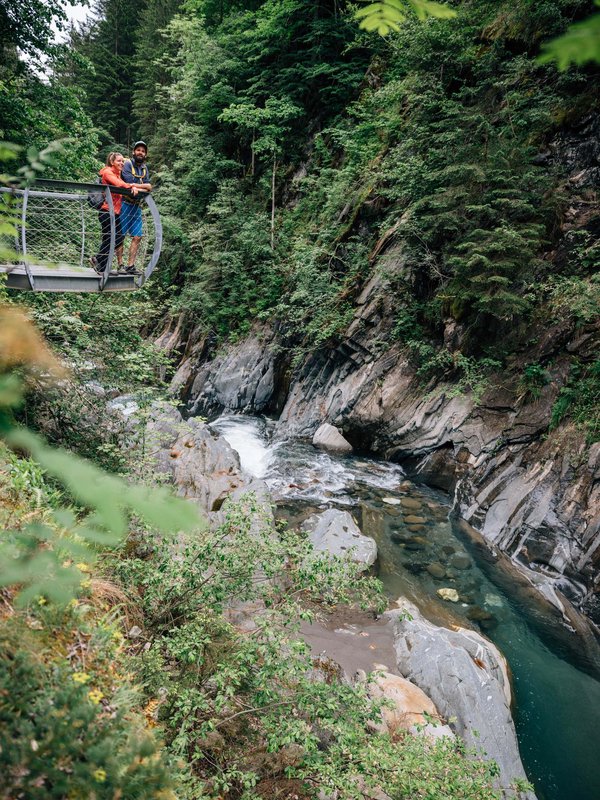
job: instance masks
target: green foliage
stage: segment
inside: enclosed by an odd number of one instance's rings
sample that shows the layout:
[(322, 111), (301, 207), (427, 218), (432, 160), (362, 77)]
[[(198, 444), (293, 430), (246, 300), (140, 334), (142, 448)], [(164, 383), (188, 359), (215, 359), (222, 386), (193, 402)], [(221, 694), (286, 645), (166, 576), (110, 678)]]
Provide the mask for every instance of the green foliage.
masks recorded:
[(491, 374), (498, 371), (503, 364), (496, 359), (488, 358), (476, 358), (457, 351), (452, 352), (444, 347), (439, 348), (430, 343), (413, 339), (406, 342), (412, 360), (416, 368), (416, 376), (426, 383), (434, 379), (438, 381), (452, 381), (450, 387), (442, 383), (440, 388), (450, 397), (457, 396), (468, 393), (477, 405), (486, 391), (490, 388), (489, 379)]
[[(0, 138), (19, 144), (25, 153), (30, 146), (41, 152), (51, 142), (61, 140), (63, 149), (55, 154), (54, 164), (47, 173), (52, 177), (71, 178), (83, 177), (95, 165), (94, 156), (97, 145), (97, 137), (90, 120), (83, 110), (81, 89), (76, 85), (68, 86), (59, 77), (64, 71), (65, 47), (50, 43), (54, 33), (52, 26), (60, 30), (66, 21), (65, 2), (46, 3), (39, 0), (26, 0), (22, 3), (0, 3), (0, 48), (2, 55), (0, 62)], [(21, 57), (21, 53), (27, 54), (27, 61)]]
[(550, 380), (549, 373), (539, 364), (535, 363), (533, 364), (528, 364), (524, 367), (522, 375), (519, 382), (519, 391), (521, 396), (527, 399), (536, 400), (540, 397), (542, 388), (548, 384)]
[(355, 17), (361, 20), (360, 27), (369, 32), (375, 31), (384, 37), (393, 31), (398, 32), (410, 13), (414, 13), (421, 21), (430, 17), (442, 19), (449, 19), (455, 17), (457, 12), (447, 5), (429, 0), (379, 0), (375, 3), (364, 0), (370, 4), (356, 11)]
[(150, 143), (152, 164), (156, 169), (157, 161), (163, 161), (168, 142), (158, 140), (159, 132), (164, 129), (165, 120), (171, 110), (165, 91), (169, 83), (169, 63), (176, 55), (163, 32), (182, 5), (181, 0), (146, 0), (142, 7), (136, 6), (136, 20), (134, 28), (135, 54), (135, 69), (133, 77), (134, 87), (132, 108), (126, 110), (133, 115), (133, 130), (137, 131), (141, 138)]
[(129, 485), (65, 451), (49, 447), (28, 430), (15, 428), (4, 439), (12, 447), (27, 452), (44, 471), (62, 485), (68, 494), (86, 513), (76, 514), (68, 508), (58, 507), (46, 521), (36, 520), (17, 530), (6, 530), (0, 546), (0, 585), (7, 586), (20, 584), (25, 587), (20, 593), (20, 602), (26, 604), (40, 594), (58, 604), (64, 604), (72, 597), (82, 577), (75, 562), (88, 563), (96, 559), (96, 546), (115, 546), (126, 534), (129, 513), (137, 514), (166, 533), (195, 528), (199, 523), (195, 507), (173, 497), (165, 490)]
[[(542, 44), (542, 52), (538, 60), (542, 63), (550, 63), (555, 62), (559, 70), (565, 70), (572, 65), (580, 66), (591, 61), (600, 64), (600, 14), (597, 13), (579, 22), (572, 24), (563, 35)], [(595, 5), (600, 7), (600, 0), (595, 0)]]
[(43, 433), (46, 438), (69, 448), (111, 470), (126, 471), (132, 452), (124, 442), (127, 437), (126, 426), (115, 414), (102, 419), (101, 411), (108, 399), (106, 392), (122, 394), (143, 392), (150, 384), (157, 393), (161, 384), (160, 375), (170, 366), (167, 358), (144, 335), (145, 330), (159, 321), (164, 309), (159, 292), (155, 290), (152, 297), (143, 289), (132, 298), (112, 295), (100, 296), (66, 294), (57, 302), (52, 295), (38, 293), (29, 298), (32, 316), (47, 341), (69, 364), (69, 375), (63, 381), (52, 383), (37, 379), (31, 384), (27, 405), (19, 415), (21, 421)]
[(23, 0), (17, 4), (6, 0), (0, 0), (0, 50), (18, 48), (30, 57), (38, 57), (41, 51), (46, 51), (54, 38), (53, 26), (58, 30), (64, 29), (67, 21), (67, 16), (65, 10), (67, 4), (66, 0), (55, 0), (50, 4), (40, 0)]
[(549, 304), (553, 316), (566, 321), (572, 321), (579, 325), (593, 322), (597, 317), (600, 306), (600, 276), (596, 274), (587, 279), (576, 276), (567, 276), (550, 278), (542, 288), (544, 292), (548, 296)]
[(70, 50), (75, 53), (75, 57), (71, 56), (63, 72), (63, 83), (83, 90), (81, 95), (85, 110), (94, 121), (96, 128), (100, 131), (103, 145), (127, 150), (136, 138), (131, 129), (134, 82), (136, 77), (135, 38), (138, 22), (138, 4), (116, 0), (96, 0), (95, 7), (96, 15), (78, 30), (72, 29), (70, 33)]
[(600, 407), (598, 401), (600, 394), (600, 359), (586, 365), (576, 360), (572, 363), (570, 374), (566, 383), (559, 392), (552, 410), (550, 425), (551, 430), (556, 428), (566, 420), (570, 420), (586, 433), (586, 437), (589, 444), (600, 440)]
[(280, 294), (283, 277), (275, 267), (267, 214), (261, 209), (261, 205), (252, 203), (240, 193), (237, 183), (232, 180), (221, 184), (218, 194), (208, 207), (205, 222), (199, 225), (190, 238), (191, 253), (197, 257), (197, 265), (188, 276), (188, 282), (173, 308), (193, 313), (206, 328), (225, 338), (230, 334), (247, 331), (251, 321), (273, 306)]
[[(119, 796), (135, 799), (175, 797), (170, 792), (172, 782), (156, 741), (140, 715), (135, 713), (137, 694), (122, 675), (116, 687), (114, 664), (118, 651), (107, 624), (92, 626), (76, 608), (60, 614), (48, 613), (41, 607), (25, 619), (18, 614), (0, 623), (0, 793), (5, 797), (25, 797), (35, 800), (59, 799), (76, 796), (110, 800)], [(66, 654), (56, 648), (57, 633)]]

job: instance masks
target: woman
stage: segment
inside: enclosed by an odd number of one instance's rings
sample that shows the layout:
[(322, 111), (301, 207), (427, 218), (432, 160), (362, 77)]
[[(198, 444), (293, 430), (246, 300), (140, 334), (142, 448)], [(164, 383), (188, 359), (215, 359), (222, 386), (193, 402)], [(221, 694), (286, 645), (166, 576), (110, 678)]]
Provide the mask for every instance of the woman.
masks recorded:
[[(115, 186), (130, 189), (133, 196), (136, 195), (140, 186), (124, 182), (120, 177), (124, 162), (124, 156), (117, 152), (110, 152), (107, 158), (106, 164), (99, 172), (102, 184)], [(104, 273), (107, 263), (108, 256), (110, 251), (111, 227), (110, 214), (106, 200), (99, 210), (99, 217), (102, 233), (102, 239), (98, 254), (90, 259), (93, 268), (100, 274)], [(117, 257), (118, 270), (121, 271), (123, 267), (123, 245), (124, 237), (122, 233), (120, 222), (120, 216), (122, 201), (122, 196), (117, 193), (112, 193), (112, 199), (114, 208), (115, 228), (115, 253)]]

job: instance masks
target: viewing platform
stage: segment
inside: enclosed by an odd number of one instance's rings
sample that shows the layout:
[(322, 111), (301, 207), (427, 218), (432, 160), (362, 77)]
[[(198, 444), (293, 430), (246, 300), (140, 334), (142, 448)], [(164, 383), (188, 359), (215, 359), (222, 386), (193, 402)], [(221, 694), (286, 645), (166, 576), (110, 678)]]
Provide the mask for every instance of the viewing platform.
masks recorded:
[[(162, 225), (156, 204), (149, 193), (141, 191), (137, 194), (142, 214), (143, 232), (135, 264), (136, 274), (117, 273), (115, 257), (116, 228), (113, 195), (131, 196), (130, 190), (93, 183), (82, 183), (54, 180), (39, 180), (33, 185), (23, 189), (0, 187), (0, 198), (4, 218), (8, 217), (16, 235), (0, 231), (0, 273), (6, 273), (6, 285), (8, 289), (50, 292), (100, 292), (133, 291), (141, 288), (151, 275), (160, 257), (162, 241)], [(107, 206), (110, 222), (110, 243), (105, 270), (98, 274), (90, 260), (98, 254), (102, 238), (98, 210), (89, 202), (92, 195), (102, 195)], [(131, 239), (126, 237), (124, 247), (126, 265)]]

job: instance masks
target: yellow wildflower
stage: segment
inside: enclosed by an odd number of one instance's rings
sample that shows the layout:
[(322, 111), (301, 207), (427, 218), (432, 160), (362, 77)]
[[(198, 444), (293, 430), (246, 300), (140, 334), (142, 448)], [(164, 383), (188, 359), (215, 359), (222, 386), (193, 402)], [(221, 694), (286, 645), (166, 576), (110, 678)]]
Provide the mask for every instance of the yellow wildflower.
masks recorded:
[(94, 771), (93, 776), (96, 781), (101, 783), (105, 781), (107, 776), (107, 774), (105, 770), (101, 768), (99, 768)]
[(45, 605), (47, 603), (47, 599), (45, 597), (41, 596), (39, 598), (38, 596), (37, 603), (40, 607), (41, 606)]
[(80, 562), (75, 565), (80, 571), (85, 573), (89, 573), (92, 571), (91, 570), (88, 564), (83, 562)]
[(72, 678), (76, 683), (83, 684), (87, 683), (90, 679), (90, 675), (84, 672), (76, 672), (72, 674)]
[(104, 696), (103, 692), (98, 689), (94, 689), (87, 693), (89, 699), (93, 704), (98, 705)]

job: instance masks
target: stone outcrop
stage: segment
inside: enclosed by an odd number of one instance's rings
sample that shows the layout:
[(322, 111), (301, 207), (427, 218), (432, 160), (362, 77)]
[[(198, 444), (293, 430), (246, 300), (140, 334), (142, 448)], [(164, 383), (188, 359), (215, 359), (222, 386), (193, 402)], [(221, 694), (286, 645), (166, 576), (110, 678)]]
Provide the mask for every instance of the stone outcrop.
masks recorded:
[(435, 705), (443, 717), (456, 720), (453, 724), (456, 731), (470, 747), (476, 748), (498, 764), (500, 785), (507, 789), (514, 779), (527, 779), (520, 758), (514, 726), (511, 715), (511, 692), (505, 659), (495, 646), (478, 633), (464, 629), (450, 630), (436, 626), (423, 617), (415, 606), (405, 601), (399, 601), (400, 610), (392, 613), (395, 624), (395, 646), (398, 670), (405, 677), (422, 689)]
[(348, 556), (353, 561), (361, 565), (366, 569), (374, 564), (377, 559), (377, 546), (374, 539), (363, 535), (351, 516), (348, 512), (335, 509), (328, 509), (322, 513), (311, 517), (303, 523), (303, 528), (307, 533), (315, 551), (343, 557)]
[(251, 335), (223, 353), (219, 353), (212, 360), (205, 360), (206, 351), (205, 342), (200, 340), (183, 359), (172, 382), (171, 388), (174, 393), (183, 394), (188, 400), (191, 415), (209, 415), (216, 411), (243, 411), (247, 413), (256, 413), (267, 410), (275, 393), (275, 378), (277, 366), (276, 350), (272, 347), (273, 334), (268, 328), (257, 328)]
[(221, 520), (218, 514), (226, 499), (237, 500), (249, 491), (255, 493), (266, 514), (270, 515), (270, 502), (265, 484), (243, 472), (240, 466), (238, 455), (223, 438), (212, 433), (206, 424), (195, 419), (184, 421), (179, 412), (171, 406), (162, 404), (156, 406), (147, 427), (146, 438), (148, 447), (157, 472), (167, 476), (175, 486), (179, 496), (195, 500), (204, 511), (217, 523)]

